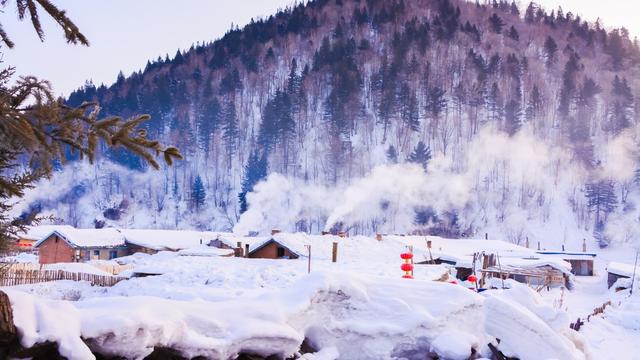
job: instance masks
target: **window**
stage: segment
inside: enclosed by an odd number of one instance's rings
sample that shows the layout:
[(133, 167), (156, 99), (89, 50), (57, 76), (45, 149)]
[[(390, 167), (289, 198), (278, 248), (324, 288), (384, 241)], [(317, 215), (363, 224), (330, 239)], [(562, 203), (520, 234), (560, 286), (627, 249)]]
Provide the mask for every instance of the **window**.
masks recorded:
[(285, 256), (285, 249), (282, 247), (277, 247), (277, 257), (280, 258)]
[(100, 250), (94, 250), (93, 253), (94, 256), (100, 256)]
[(109, 258), (110, 260), (113, 259), (117, 257), (117, 251), (115, 250), (113, 250), (109, 252)]

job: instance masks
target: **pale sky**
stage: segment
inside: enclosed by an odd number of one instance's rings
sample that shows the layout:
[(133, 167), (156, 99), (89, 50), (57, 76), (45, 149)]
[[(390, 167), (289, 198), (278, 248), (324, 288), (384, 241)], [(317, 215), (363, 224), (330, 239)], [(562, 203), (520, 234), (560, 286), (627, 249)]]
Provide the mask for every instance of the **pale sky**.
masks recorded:
[[(55, 4), (66, 10), (69, 16), (87, 37), (91, 43), (90, 47), (68, 45), (64, 40), (62, 31), (45, 16), (41, 16), (46, 34), (46, 42), (40, 43), (29, 21), (21, 23), (16, 20), (15, 9), (10, 7), (0, 15), (0, 21), (8, 34), (16, 44), (15, 49), (4, 49), (3, 59), (6, 65), (16, 66), (18, 73), (34, 75), (51, 81), (57, 94), (65, 95), (84, 84), (85, 80), (92, 79), (95, 84), (111, 84), (121, 69), (126, 75), (144, 67), (147, 61), (169, 53), (172, 58), (177, 49), (186, 49), (198, 41), (211, 41), (222, 36), (232, 23), (241, 26), (249, 22), (251, 18), (265, 17), (290, 4), (294, 0), (110, 0), (106, 1), (88, 0), (53, 0)], [(640, 0), (536, 0), (550, 10), (561, 4), (565, 12), (572, 11), (591, 21), (601, 17), (607, 27), (627, 27), (633, 36), (640, 36)]]

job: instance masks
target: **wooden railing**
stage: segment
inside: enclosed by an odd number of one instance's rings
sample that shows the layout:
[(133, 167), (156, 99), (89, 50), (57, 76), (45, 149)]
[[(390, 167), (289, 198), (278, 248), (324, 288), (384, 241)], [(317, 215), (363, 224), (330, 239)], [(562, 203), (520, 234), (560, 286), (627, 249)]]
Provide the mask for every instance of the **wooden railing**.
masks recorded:
[(70, 272), (62, 270), (30, 270), (7, 268), (0, 273), (0, 286), (9, 286), (39, 283), (60, 280), (83, 281), (87, 281), (95, 286), (108, 287), (112, 286), (121, 281), (126, 279), (125, 277), (109, 276), (86, 273)]

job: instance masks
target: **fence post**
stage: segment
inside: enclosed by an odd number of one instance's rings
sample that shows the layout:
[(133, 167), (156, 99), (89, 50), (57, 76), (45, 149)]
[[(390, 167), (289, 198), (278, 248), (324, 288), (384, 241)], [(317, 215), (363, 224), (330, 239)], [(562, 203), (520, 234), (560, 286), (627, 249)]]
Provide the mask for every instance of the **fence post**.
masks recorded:
[(335, 263), (337, 262), (337, 258), (338, 244), (337, 242), (333, 242), (332, 253), (332, 262)]

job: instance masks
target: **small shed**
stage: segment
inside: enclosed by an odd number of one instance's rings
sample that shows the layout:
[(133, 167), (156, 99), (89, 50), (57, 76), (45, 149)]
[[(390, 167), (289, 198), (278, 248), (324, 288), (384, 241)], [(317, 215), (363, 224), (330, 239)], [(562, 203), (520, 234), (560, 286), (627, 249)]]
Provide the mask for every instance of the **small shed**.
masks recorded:
[(553, 251), (537, 251), (538, 254), (548, 257), (557, 257), (571, 264), (571, 273), (577, 276), (594, 276), (594, 262), (596, 255), (595, 253), (581, 252)]
[(247, 257), (251, 258), (274, 259), (295, 259), (299, 258), (301, 254), (291, 248), (285, 243), (275, 238), (269, 238), (268, 240), (254, 244), (250, 249)]
[[(623, 279), (630, 279), (634, 274), (634, 265), (616, 262), (610, 262), (606, 268), (608, 275), (608, 288), (612, 288), (614, 284), (619, 283), (615, 290), (622, 290), (628, 288), (630, 285), (630, 281), (622, 281), (618, 282), (618, 280)], [(636, 280), (640, 275), (640, 269), (635, 269), (636, 273)]]

